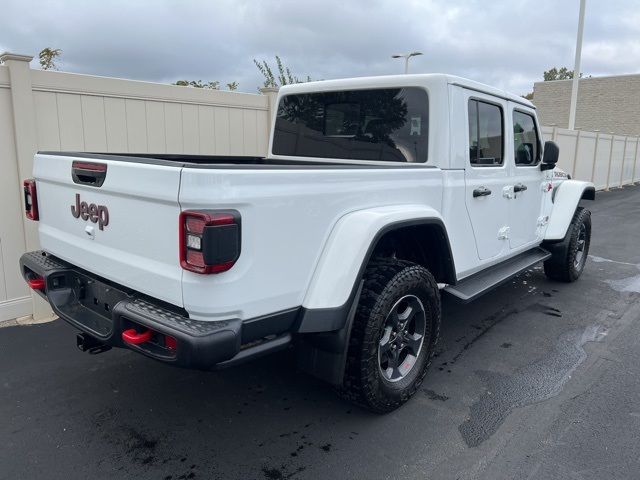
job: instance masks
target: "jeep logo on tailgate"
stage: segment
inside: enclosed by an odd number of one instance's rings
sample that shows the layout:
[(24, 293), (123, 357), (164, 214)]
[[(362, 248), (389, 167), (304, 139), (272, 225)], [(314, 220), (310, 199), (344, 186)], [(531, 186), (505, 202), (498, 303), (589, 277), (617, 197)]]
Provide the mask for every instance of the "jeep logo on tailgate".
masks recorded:
[(108, 207), (101, 205), (97, 205), (93, 203), (89, 204), (85, 201), (80, 202), (80, 194), (75, 194), (75, 205), (71, 205), (71, 213), (76, 218), (82, 218), (82, 220), (89, 220), (93, 223), (98, 223), (100, 231), (109, 224), (109, 218)]

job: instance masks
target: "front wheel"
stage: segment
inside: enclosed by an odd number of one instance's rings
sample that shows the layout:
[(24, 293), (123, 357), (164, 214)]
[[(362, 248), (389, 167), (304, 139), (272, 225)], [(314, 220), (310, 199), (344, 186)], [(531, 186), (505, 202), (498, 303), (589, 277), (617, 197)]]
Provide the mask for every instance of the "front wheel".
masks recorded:
[(420, 386), (429, 366), (439, 334), (441, 317), (440, 296), (436, 281), (429, 271), (423, 267), (410, 262), (393, 259), (378, 259), (372, 261), (365, 272), (364, 283), (351, 334), (342, 392), (343, 397), (377, 413), (385, 413), (396, 409), (410, 398)]
[(544, 262), (544, 271), (547, 277), (551, 279), (567, 282), (572, 282), (578, 279), (582, 273), (586, 262), (589, 250), (591, 235), (591, 220), (590, 211), (578, 206), (570, 225), (566, 237), (562, 242), (553, 245), (550, 249), (552, 253), (552, 257)]

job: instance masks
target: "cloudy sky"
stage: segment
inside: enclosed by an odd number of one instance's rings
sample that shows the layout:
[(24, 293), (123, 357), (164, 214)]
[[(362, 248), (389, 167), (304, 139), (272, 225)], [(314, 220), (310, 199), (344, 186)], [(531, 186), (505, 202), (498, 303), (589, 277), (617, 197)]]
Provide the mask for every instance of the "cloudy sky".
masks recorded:
[[(321, 0), (198, 0), (68, 0), (64, 1), (2, 0), (2, 16), (0, 20), (0, 50), (36, 55), (44, 46), (63, 49), (61, 69), (74, 72), (162, 82), (173, 82), (181, 78), (239, 82), (241, 91), (255, 92), (262, 79), (251, 59), (272, 59), (278, 53), (296, 75), (321, 79), (402, 73), (402, 61), (389, 58), (393, 53), (416, 50), (424, 51), (424, 56), (412, 59), (411, 70), (416, 73), (441, 72), (456, 74), (501, 87), (516, 93), (527, 93), (548, 67), (573, 64), (579, 0)], [(599, 75), (640, 72), (640, 11), (637, 0), (587, 0), (587, 8), (582, 69), (586, 74)]]

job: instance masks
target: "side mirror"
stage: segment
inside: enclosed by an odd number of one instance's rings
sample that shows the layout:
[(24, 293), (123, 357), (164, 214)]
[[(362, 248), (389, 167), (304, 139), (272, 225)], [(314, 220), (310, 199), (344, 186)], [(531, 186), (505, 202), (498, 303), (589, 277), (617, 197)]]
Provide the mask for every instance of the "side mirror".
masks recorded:
[(558, 161), (559, 157), (559, 148), (555, 142), (551, 141), (546, 141), (544, 145), (544, 151), (543, 158), (541, 166), (541, 170), (550, 170), (554, 168)]

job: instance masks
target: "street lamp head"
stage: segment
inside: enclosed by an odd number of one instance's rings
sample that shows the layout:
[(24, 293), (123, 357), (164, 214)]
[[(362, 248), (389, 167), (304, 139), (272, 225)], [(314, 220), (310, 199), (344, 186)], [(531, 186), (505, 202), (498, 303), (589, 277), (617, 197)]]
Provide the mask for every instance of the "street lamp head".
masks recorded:
[(399, 58), (404, 58), (405, 62), (405, 72), (403, 73), (407, 74), (409, 69), (408, 65), (409, 63), (409, 59), (414, 56), (423, 55), (423, 53), (422, 52), (414, 51), (414, 52), (402, 54), (394, 54), (393, 53), (392, 58), (396, 59)]
[(423, 53), (422, 52), (414, 51), (415, 52), (400, 54), (394, 54), (393, 53), (392, 58), (409, 58), (415, 56), (423, 55)]

